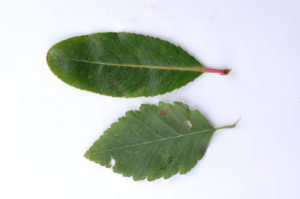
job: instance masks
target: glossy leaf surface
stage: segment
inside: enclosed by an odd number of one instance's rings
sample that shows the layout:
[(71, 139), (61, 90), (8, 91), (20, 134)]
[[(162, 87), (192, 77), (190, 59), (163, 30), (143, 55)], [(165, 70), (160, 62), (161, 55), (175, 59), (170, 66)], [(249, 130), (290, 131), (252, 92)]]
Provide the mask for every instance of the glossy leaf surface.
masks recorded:
[(70, 38), (60, 42), (51, 47), (47, 54), (47, 61), (50, 68), (61, 80), (75, 87), (86, 90), (110, 96), (125, 97), (152, 96), (165, 93), (171, 91), (184, 85), (193, 80), (202, 74), (201, 69), (205, 68), (197, 60), (181, 48), (167, 41), (152, 37), (139, 34), (121, 32), (119, 33), (107, 32), (109, 33), (98, 33)]
[[(126, 113), (125, 117), (119, 118), (118, 122), (111, 125), (86, 153), (85, 157), (101, 165), (108, 167), (112, 167), (113, 171), (128, 176), (132, 176), (134, 180), (140, 180), (147, 179), (151, 181), (161, 177), (168, 178), (177, 173), (183, 174), (191, 170), (204, 155), (215, 130), (225, 128), (232, 128), (236, 124), (217, 128), (214, 128), (210, 122), (197, 110), (190, 110), (188, 106), (179, 102), (172, 104), (167, 104), (160, 101), (159, 105), (142, 104), (139, 111), (130, 111)], [(111, 164), (114, 159), (114, 165)]]

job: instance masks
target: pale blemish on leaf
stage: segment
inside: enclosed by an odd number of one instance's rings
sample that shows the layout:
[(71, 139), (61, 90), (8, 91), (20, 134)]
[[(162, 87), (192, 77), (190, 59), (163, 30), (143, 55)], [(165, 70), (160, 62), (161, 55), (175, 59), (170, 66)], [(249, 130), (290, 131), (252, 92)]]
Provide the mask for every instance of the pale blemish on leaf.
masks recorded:
[(190, 128), (192, 128), (192, 124), (191, 121), (187, 120), (186, 123), (186, 125)]

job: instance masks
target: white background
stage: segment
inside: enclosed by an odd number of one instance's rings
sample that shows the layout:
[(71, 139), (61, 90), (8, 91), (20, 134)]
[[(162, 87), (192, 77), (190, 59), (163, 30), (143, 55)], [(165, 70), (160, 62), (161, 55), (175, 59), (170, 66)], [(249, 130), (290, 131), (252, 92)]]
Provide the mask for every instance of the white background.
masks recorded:
[[(7, 199), (54, 199), (142, 198), (172, 198), (239, 199), (268, 198), (277, 199), (286, 198), (293, 199), (300, 198), (300, 64), (300, 1), (294, 0), (146, 0), (45, 0), (7, 1), (1, 0), (0, 9), (0, 198)], [(53, 75), (47, 66), (45, 56), (48, 50), (53, 44), (69, 37), (103, 31), (128, 31), (153, 35), (166, 39), (180, 45), (196, 57), (207, 66), (217, 68), (232, 67), (232, 73), (226, 77), (215, 74), (205, 74), (186, 86), (167, 94), (151, 98), (140, 98), (130, 99), (109, 97), (80, 90), (67, 85)], [(236, 129), (221, 130), (215, 135), (204, 158), (187, 175), (176, 175), (167, 180), (160, 179), (153, 182), (143, 181), (136, 182), (113, 172), (84, 158), (83, 154), (102, 133), (107, 128), (128, 110), (137, 109), (141, 103), (156, 103), (161, 100), (168, 102), (181, 101), (188, 104), (193, 108), (201, 110), (217, 126), (229, 124), (242, 117)]]

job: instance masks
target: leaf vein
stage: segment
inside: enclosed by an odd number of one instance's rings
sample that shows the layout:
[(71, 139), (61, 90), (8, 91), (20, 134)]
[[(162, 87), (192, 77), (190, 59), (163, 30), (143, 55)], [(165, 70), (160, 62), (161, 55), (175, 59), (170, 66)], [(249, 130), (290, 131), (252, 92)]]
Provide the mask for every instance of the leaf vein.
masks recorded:
[(126, 64), (113, 63), (101, 62), (97, 61), (93, 61), (77, 59), (56, 58), (52, 58), (52, 59), (69, 61), (73, 61), (85, 63), (95, 64), (109, 66), (118, 66), (123, 67), (142, 68), (153, 69), (170, 70), (183, 71), (200, 72), (204, 72), (205, 68), (184, 67), (168, 66), (147, 65)]
[(162, 139), (157, 139), (149, 141), (144, 142), (142, 143), (132, 144), (124, 146), (114, 148), (101, 151), (95, 152), (90, 152), (96, 154), (97, 153), (110, 152), (127, 148), (150, 144), (158, 142), (162, 142), (173, 139), (178, 139), (182, 137), (193, 135), (206, 132), (214, 131), (218, 129), (219, 128), (210, 128), (212, 129), (201, 130), (203, 131), (198, 131), (186, 134), (181, 134), (177, 136), (161, 138)]

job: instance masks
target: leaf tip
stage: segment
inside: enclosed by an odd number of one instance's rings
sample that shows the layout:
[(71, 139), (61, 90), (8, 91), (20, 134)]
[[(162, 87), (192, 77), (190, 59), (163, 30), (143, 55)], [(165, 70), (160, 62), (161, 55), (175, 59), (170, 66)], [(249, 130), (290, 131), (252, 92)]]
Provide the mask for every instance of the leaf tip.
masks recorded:
[(83, 156), (88, 159), (90, 159), (90, 156), (89, 151), (86, 151)]

